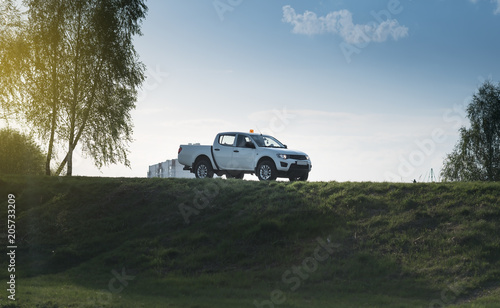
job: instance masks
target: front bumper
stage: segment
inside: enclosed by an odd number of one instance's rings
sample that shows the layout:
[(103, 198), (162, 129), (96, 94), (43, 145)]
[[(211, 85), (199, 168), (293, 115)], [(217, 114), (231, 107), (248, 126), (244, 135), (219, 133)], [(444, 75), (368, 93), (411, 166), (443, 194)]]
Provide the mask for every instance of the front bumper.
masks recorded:
[(297, 161), (289, 160), (280, 160), (276, 167), (279, 177), (299, 177), (309, 173), (312, 168), (312, 163), (308, 160), (301, 160)]

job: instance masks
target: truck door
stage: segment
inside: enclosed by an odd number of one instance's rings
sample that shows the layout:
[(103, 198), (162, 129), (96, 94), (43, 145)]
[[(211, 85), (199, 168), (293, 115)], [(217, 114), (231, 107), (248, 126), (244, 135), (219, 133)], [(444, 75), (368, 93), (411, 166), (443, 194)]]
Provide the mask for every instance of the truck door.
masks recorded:
[(231, 170), (232, 160), (232, 156), (235, 149), (236, 134), (220, 134), (217, 140), (215, 140), (213, 148), (213, 154), (216, 161), (220, 169), (225, 170)]
[(232, 158), (232, 165), (231, 169), (236, 170), (244, 170), (248, 171), (250, 170), (254, 170), (254, 162), (256, 153), (255, 146), (253, 142), (249, 136), (241, 134), (238, 134)]

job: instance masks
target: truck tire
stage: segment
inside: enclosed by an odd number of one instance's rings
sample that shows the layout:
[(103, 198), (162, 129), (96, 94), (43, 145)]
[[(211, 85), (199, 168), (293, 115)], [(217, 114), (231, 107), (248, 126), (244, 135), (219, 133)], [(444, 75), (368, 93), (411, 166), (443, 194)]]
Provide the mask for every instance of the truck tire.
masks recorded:
[(194, 171), (196, 178), (212, 178), (214, 174), (212, 165), (211, 164), (207, 159), (203, 158), (196, 162), (194, 169)]
[(276, 180), (277, 176), (277, 171), (273, 161), (268, 159), (264, 159), (266, 160), (261, 161), (257, 167), (256, 173), (260, 181), (265, 181)]

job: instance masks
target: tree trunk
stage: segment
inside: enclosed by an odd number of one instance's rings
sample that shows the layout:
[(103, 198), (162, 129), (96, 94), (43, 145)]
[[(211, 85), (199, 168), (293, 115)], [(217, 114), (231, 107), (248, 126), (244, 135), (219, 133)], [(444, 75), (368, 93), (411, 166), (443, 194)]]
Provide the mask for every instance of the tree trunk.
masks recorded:
[(66, 176), (72, 176), (72, 167), (73, 169), (72, 160), (73, 149), (74, 150), (71, 146), (72, 146), (70, 143), (70, 147), (67, 154), (67, 171)]
[(51, 132), (49, 144), (46, 161), (46, 175), (50, 176), (51, 175), (51, 171), (50, 166), (53, 149), (54, 133), (55, 133), (53, 129), (51, 129)]
[(53, 146), (55, 137), (56, 121), (57, 117), (58, 97), (57, 67), (56, 56), (54, 53), (53, 57), (52, 70), (52, 109), (50, 129), (50, 135), (47, 155), (46, 164), (46, 175), (50, 176), (51, 174), (50, 166), (51, 160), (53, 153)]
[(50, 165), (53, 152), (53, 147), (55, 135), (56, 115), (57, 108), (56, 108), (54, 104), (52, 114), (51, 129), (48, 149), (46, 163), (46, 175), (50, 176), (51, 172)]
[(80, 87), (80, 67), (81, 39), (80, 35), (81, 31), (81, 19), (82, 17), (80, 8), (77, 13), (77, 26), (75, 53), (73, 56), (73, 66), (75, 67), (74, 74), (72, 78), (73, 82), (73, 95), (71, 103), (70, 112), (69, 138), (68, 143), (68, 152), (66, 157), (67, 165), (67, 171), (66, 176), (72, 176), (73, 170), (72, 157), (73, 159), (73, 152), (76, 146), (77, 142), (75, 142), (76, 118), (77, 106), (79, 101)]

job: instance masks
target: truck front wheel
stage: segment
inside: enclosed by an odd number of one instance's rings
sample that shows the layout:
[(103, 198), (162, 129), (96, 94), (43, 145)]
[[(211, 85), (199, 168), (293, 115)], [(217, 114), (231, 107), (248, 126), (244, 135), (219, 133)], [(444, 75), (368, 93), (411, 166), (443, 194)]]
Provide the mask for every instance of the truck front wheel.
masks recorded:
[(212, 178), (214, 173), (210, 162), (206, 159), (201, 159), (195, 164), (194, 171), (196, 178)]
[(277, 171), (273, 161), (266, 159), (259, 163), (258, 167), (257, 168), (257, 175), (260, 181), (276, 180), (277, 176)]

